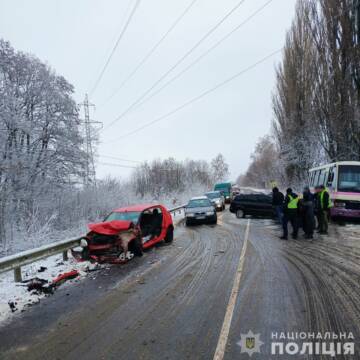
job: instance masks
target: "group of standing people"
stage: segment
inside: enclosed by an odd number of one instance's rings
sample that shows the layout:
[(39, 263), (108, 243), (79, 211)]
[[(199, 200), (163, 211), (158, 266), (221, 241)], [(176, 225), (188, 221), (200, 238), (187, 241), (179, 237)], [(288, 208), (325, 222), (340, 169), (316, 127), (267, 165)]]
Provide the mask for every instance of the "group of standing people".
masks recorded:
[(317, 229), (320, 234), (328, 234), (328, 224), (329, 214), (331, 206), (331, 202), (329, 193), (325, 186), (321, 185), (315, 188), (315, 194), (310, 191), (309, 187), (305, 187), (301, 196), (297, 195), (291, 188), (287, 188), (285, 196), (277, 187), (273, 187), (272, 205), (274, 206), (278, 220), (282, 224), (283, 232), (281, 239), (288, 240), (288, 224), (290, 221), (292, 228), (292, 238), (297, 240), (299, 227), (303, 227), (306, 239), (313, 239), (314, 230)]

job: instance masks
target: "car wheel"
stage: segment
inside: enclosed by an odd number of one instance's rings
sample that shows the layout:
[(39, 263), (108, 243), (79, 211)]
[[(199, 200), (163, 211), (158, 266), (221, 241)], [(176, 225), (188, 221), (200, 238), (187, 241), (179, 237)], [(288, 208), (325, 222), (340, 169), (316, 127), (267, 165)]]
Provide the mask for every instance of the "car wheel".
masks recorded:
[(223, 210), (225, 210), (226, 207), (225, 204), (223, 204), (222, 209)]
[(190, 220), (186, 219), (185, 224), (186, 226), (190, 226), (192, 224)]
[(141, 237), (136, 237), (129, 245), (129, 250), (134, 253), (135, 256), (137, 256), (141, 257), (143, 254), (143, 250)]
[(172, 227), (168, 227), (166, 235), (164, 240), (166, 244), (167, 243), (171, 243), (173, 241), (174, 229)]
[(239, 218), (243, 218), (245, 217), (245, 213), (242, 209), (238, 209), (236, 212), (236, 217)]

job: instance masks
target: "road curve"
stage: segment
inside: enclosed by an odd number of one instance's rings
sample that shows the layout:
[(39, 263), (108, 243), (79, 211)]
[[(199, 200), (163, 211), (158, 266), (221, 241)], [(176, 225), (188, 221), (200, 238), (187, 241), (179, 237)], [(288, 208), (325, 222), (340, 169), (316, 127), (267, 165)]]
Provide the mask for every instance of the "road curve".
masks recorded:
[[(94, 274), (78, 284), (61, 288), (51, 297), (45, 299), (37, 306), (33, 307), (5, 327), (0, 328), (0, 359), (213, 359), (232, 291), (244, 242), (247, 220), (237, 219), (230, 213), (224, 212), (219, 218), (219, 224), (215, 226), (178, 227), (173, 245), (155, 248), (125, 266), (113, 266), (106, 270)], [(243, 354), (238, 344), (241, 334), (246, 334), (250, 330), (259, 335), (264, 343), (260, 354), (254, 354), (253, 359), (278, 358), (270, 355), (270, 335), (275, 332), (353, 332), (358, 347), (360, 334), (359, 328), (360, 320), (360, 247), (355, 238), (342, 238), (338, 229), (332, 229), (333, 236), (329, 238), (318, 238), (314, 241), (299, 240), (286, 242), (278, 239), (278, 227), (270, 220), (252, 219), (240, 283), (240, 289), (235, 301), (230, 329), (226, 341), (224, 359), (249, 358), (247, 354)], [(289, 356), (289, 359), (310, 358)], [(336, 359), (346, 358), (337, 355)]]

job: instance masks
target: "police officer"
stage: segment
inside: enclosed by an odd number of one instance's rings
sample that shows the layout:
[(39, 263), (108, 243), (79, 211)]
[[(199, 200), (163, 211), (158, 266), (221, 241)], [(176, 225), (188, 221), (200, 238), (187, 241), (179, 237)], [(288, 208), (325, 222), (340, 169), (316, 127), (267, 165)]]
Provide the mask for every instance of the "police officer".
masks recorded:
[(328, 191), (325, 187), (324, 185), (320, 185), (318, 194), (317, 199), (318, 203), (318, 207), (319, 233), (322, 234), (328, 234), (328, 222), (329, 212), (332, 205), (330, 198), (329, 192)]
[(283, 236), (280, 238), (286, 240), (288, 239), (288, 222), (290, 221), (293, 230), (292, 235), (292, 239), (297, 239), (298, 231), (298, 203), (299, 199), (297, 194), (293, 192), (291, 188), (286, 189), (286, 194), (284, 204), (284, 209), (283, 224), (282, 222), (283, 228)]

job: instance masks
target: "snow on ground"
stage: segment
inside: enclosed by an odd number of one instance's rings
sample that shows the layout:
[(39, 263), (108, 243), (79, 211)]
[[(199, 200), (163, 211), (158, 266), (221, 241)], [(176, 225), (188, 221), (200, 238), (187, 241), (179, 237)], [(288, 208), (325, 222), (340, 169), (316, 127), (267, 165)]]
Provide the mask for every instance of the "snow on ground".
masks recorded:
[[(35, 291), (28, 292), (26, 283), (14, 283), (13, 270), (0, 275), (0, 324), (6, 323), (6, 321), (10, 319), (11, 315), (16, 315), (24, 311), (29, 307), (41, 301), (41, 299), (49, 295), (40, 294)], [(63, 261), (61, 253), (47, 258), (26, 266), (22, 267), (22, 271), (23, 281), (25, 281), (36, 277), (50, 281), (49, 283), (59, 275), (72, 270), (78, 270), (80, 275), (76, 278), (71, 280), (67, 280), (61, 287), (70, 285), (79, 281), (87, 275), (89, 270), (93, 270), (98, 267), (104, 267), (97, 264), (93, 264), (87, 261), (82, 262), (78, 262), (70, 256), (68, 261)], [(15, 307), (13, 312), (8, 303), (13, 303)], [(42, 273), (38, 271), (41, 267), (46, 268)]]

